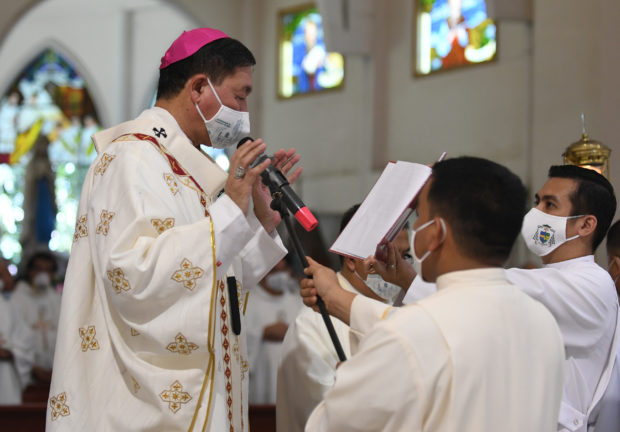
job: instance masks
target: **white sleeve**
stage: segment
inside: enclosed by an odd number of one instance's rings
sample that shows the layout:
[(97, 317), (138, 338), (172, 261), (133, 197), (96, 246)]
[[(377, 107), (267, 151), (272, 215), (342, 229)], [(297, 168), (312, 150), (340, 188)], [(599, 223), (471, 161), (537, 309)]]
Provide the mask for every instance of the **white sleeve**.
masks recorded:
[(599, 279), (597, 274), (586, 271), (570, 271), (553, 268), (531, 269), (521, 269), (514, 268), (506, 270), (506, 276), (509, 281), (531, 297), (542, 303), (553, 315), (562, 331), (565, 346), (585, 349), (590, 345), (595, 345), (607, 330), (607, 324), (616, 319), (617, 300), (613, 298), (616, 294), (610, 288), (608, 294), (605, 289), (605, 280)]
[(367, 333), (375, 324), (388, 316), (395, 308), (392, 307), (384, 303), (361, 295), (356, 295), (351, 306), (350, 317), (350, 325), (353, 330), (363, 335)]
[[(282, 345), (282, 352), (278, 368), (277, 393), (277, 431), (282, 432), (302, 432), (310, 414), (317, 404), (322, 400), (325, 393), (333, 385), (336, 368), (339, 360), (321, 316), (321, 315), (309, 309), (305, 309), (289, 327)], [(331, 318), (346, 355), (350, 354), (348, 343), (348, 327), (339, 320)]]
[(418, 357), (401, 338), (388, 322), (382, 322), (375, 326), (362, 342), (358, 353), (339, 366), (334, 385), (326, 394), (324, 400), (313, 412), (309, 419), (305, 430), (309, 432), (320, 431), (372, 431), (395, 430), (422, 431), (424, 400), (429, 397), (424, 392), (423, 380), (417, 365)]
[(267, 233), (256, 217), (253, 212), (250, 212), (247, 219), (249, 225), (254, 234), (244, 247), (239, 254), (242, 260), (242, 282), (244, 286), (253, 287), (257, 285), (272, 267), (286, 255), (287, 251), (275, 229), (272, 234)]

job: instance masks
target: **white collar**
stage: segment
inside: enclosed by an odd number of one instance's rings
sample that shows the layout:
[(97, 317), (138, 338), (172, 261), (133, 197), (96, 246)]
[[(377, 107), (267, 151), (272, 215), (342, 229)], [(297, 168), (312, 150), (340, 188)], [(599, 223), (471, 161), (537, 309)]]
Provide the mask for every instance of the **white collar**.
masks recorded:
[(92, 136), (98, 153), (104, 151), (115, 139), (124, 134), (137, 133), (153, 136), (176, 158), (181, 165), (201, 186), (209, 197), (211, 202), (215, 201), (219, 193), (224, 187), (228, 174), (192, 144), (191, 140), (184, 134), (175, 118), (166, 110), (160, 107), (153, 107), (142, 112), (138, 118), (99, 132)]
[(567, 260), (554, 263), (547, 264), (542, 267), (546, 268), (564, 268), (579, 262), (584, 262), (595, 263), (594, 255), (586, 255), (583, 256)]
[(504, 269), (499, 267), (490, 267), (486, 268), (475, 269), (456, 271), (443, 274), (436, 279), (437, 290), (447, 289), (452, 287), (466, 285), (484, 286), (486, 285), (495, 286), (503, 284), (510, 284), (506, 278)]

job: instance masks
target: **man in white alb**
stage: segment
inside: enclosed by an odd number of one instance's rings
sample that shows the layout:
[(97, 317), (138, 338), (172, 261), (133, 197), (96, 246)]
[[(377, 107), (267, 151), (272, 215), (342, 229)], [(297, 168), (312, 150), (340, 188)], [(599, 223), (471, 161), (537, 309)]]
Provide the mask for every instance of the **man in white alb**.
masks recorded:
[(34, 361), (29, 379), (24, 385), (30, 384), (46, 393), (51, 380), (60, 311), (61, 299), (60, 293), (56, 290), (53, 282), (57, 271), (57, 260), (49, 251), (39, 251), (29, 257), (25, 265), (24, 279), (18, 281), (9, 301), (15, 319), (30, 328), (33, 339)]
[[(521, 234), (530, 250), (543, 258), (544, 267), (539, 269), (507, 269), (506, 274), (509, 281), (546, 306), (554, 316), (562, 332), (566, 355), (563, 397), (557, 425), (557, 431), (585, 432), (596, 419), (589, 417), (607, 387), (613, 364), (614, 343), (618, 316), (618, 303), (612, 279), (594, 260), (593, 252), (603, 239), (615, 213), (616, 203), (613, 188), (606, 178), (592, 170), (569, 165), (550, 167), (548, 180), (536, 195), (536, 206), (525, 216)], [(404, 304), (412, 303), (412, 286), (405, 297)], [(378, 268), (382, 274), (383, 269), (379, 264)]]
[[(90, 168), (82, 190), (75, 235), (65, 283), (53, 379), (47, 414), (47, 431), (105, 430), (124, 431), (247, 431), (248, 370), (243, 313), (237, 303), (286, 253), (275, 229), (281, 218), (269, 208), (271, 197), (258, 176), (271, 163), (269, 159), (253, 167), (252, 163), (267, 147), (261, 140), (247, 142), (232, 154), (229, 175), (200, 149), (201, 144), (222, 148), (237, 144), (249, 131), (247, 98), (252, 89), (253, 54), (242, 44), (216, 29), (204, 28), (183, 32), (162, 57), (156, 105), (135, 119), (93, 135), (98, 155)], [(299, 159), (292, 150), (276, 152), (272, 163), (286, 174)], [(288, 180), (295, 181), (301, 170), (297, 169)]]
[[(414, 267), (425, 280), (437, 282), (437, 292), (414, 304), (399, 308), (391, 308), (372, 300), (341, 289), (333, 272), (311, 260), (306, 272), (314, 278), (302, 280), (302, 295), (306, 304), (315, 307), (317, 293), (322, 297), (330, 313), (351, 324), (352, 328), (365, 334), (356, 354), (338, 367), (334, 385), (311, 415), (306, 426), (306, 431), (394, 431), (535, 432), (552, 431), (555, 427), (562, 393), (563, 347), (557, 324), (547, 309), (509, 283), (502, 268), (518, 235), (525, 210), (526, 191), (518, 178), (504, 167), (484, 159), (465, 157), (445, 160), (434, 165), (431, 177), (420, 193), (412, 239)], [(387, 268), (396, 268), (398, 258), (393, 244), (388, 247)], [(378, 324), (376, 315), (385, 317)]]
[[(277, 430), (291, 432), (302, 431), (310, 414), (316, 405), (322, 400), (325, 393), (333, 384), (339, 359), (321, 315), (309, 309), (305, 309), (299, 315), (289, 329), (283, 342), (282, 353), (278, 370), (278, 386), (276, 410), (276, 420)], [(361, 261), (350, 257), (341, 257), (342, 268), (337, 274), (339, 284), (345, 290), (384, 302), (391, 303), (402, 291), (400, 287), (386, 282), (376, 275), (367, 273)], [(361, 336), (343, 322), (334, 317), (332, 324), (346, 356), (350, 357)], [(393, 242), (404, 259), (411, 259), (408, 232), (408, 227), (405, 227)], [(358, 203), (348, 209), (342, 217), (340, 228), (341, 233), (359, 207)]]
[[(8, 301), (0, 294), (0, 405), (17, 405), (22, 403), (22, 392), (24, 388), (30, 381), (30, 375), (34, 358), (34, 340), (32, 331), (22, 321), (17, 319)], [(5, 260), (0, 257), (0, 293), (5, 289), (12, 290), (13, 281)]]
[(584, 432), (588, 429), (589, 415), (600, 399), (608, 384), (612, 369), (617, 337), (618, 301), (613, 281), (607, 272), (596, 264), (593, 253), (604, 238), (615, 214), (616, 200), (612, 186), (605, 177), (592, 170), (570, 165), (550, 167), (548, 180), (536, 194), (536, 205), (524, 218), (522, 235), (529, 249), (541, 257), (545, 267), (539, 269), (507, 269), (506, 277), (526, 293), (546, 306), (554, 316), (562, 333), (565, 350), (565, 374), (563, 396), (558, 422), (558, 431)]
[(277, 371), (278, 363), (282, 349), (283, 340), (289, 326), (304, 307), (299, 295), (299, 282), (292, 276), (290, 268), (284, 258), (252, 290), (252, 299), (247, 308), (246, 316), (247, 326), (247, 342), (250, 372), (249, 393), (249, 403), (255, 405), (274, 405), (276, 401)]
[[(595, 422), (594, 432), (617, 432), (620, 425), (620, 346), (616, 351), (615, 361), (609, 383), (607, 387), (606, 391), (598, 405), (592, 410), (590, 424), (594, 418)], [(614, 282), (618, 294), (620, 297), (620, 221), (616, 221), (610, 228), (608, 232), (606, 245), (608, 262), (608, 271)]]

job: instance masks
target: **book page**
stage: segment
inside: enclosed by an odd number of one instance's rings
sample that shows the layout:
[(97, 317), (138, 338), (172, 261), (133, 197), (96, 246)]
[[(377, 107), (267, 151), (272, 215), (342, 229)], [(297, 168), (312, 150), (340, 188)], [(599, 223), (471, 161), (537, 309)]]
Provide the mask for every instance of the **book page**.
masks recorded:
[(402, 161), (398, 161), (394, 163), (389, 163), (349, 223), (336, 240), (330, 249), (331, 252), (362, 259), (374, 254), (378, 244), (387, 237), (393, 227), (407, 217), (404, 213), (410, 213), (409, 208), (430, 176), (433, 169), (425, 165)]

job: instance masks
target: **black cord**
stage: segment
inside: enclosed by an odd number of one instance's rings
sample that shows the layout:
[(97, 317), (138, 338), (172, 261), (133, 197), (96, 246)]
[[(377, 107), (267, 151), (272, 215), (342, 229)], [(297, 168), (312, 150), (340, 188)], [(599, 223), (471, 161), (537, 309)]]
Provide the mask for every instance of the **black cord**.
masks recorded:
[[(271, 204), (271, 208), (278, 211), (285, 223), (287, 229), (293, 242), (297, 255), (301, 262), (303, 268), (307, 268), (309, 264), (307, 260), (302, 246), (288, 215), (288, 210), (283, 204), (278, 193), (273, 193), (273, 200)], [(340, 361), (346, 361), (346, 356), (336, 333), (325, 305), (321, 297), (317, 295), (317, 305), (324, 322), (327, 328), (328, 332)]]

